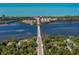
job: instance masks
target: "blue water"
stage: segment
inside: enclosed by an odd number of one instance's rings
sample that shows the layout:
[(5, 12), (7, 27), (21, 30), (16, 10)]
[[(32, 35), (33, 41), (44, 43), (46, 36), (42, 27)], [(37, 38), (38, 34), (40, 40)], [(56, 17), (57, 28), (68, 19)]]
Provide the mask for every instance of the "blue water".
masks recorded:
[(68, 21), (63, 21), (61, 22), (57, 22), (46, 24), (46, 23), (41, 25), (41, 29), (42, 27), (41, 31), (44, 33), (51, 35), (79, 35), (79, 21), (70, 21), (72, 22)]
[[(72, 22), (68, 21), (61, 21), (63, 22), (59, 22), (45, 23), (41, 24), (41, 32), (42, 34), (55, 35), (79, 35), (79, 21), (70, 21)], [(5, 25), (0, 25), (0, 39), (14, 37), (19, 38), (23, 38), (33, 36), (37, 35), (36, 34), (36, 26), (27, 24), (19, 23), (15, 23), (6, 25), (4, 24)], [(16, 31), (19, 30), (21, 31)]]
[[(1, 40), (3, 38), (10, 38), (14, 37), (19, 38), (23, 38), (36, 35), (36, 31), (35, 33), (36, 29), (35, 26), (26, 24), (18, 23), (12, 23), (14, 24), (4, 25), (0, 25), (0, 36)], [(22, 30), (20, 31), (15, 31), (17, 30)]]

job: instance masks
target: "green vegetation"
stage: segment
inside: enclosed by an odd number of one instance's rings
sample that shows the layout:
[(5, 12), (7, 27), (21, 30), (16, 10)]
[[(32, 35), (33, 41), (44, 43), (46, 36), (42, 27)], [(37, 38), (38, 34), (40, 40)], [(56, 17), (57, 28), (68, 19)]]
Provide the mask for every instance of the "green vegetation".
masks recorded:
[[(43, 36), (44, 51), (44, 54), (47, 55), (79, 55), (79, 37), (77, 36)], [(14, 38), (7, 40), (0, 41), (0, 54), (3, 55), (36, 55), (37, 54), (36, 49), (37, 45), (36, 42), (36, 38), (34, 37), (26, 39), (22, 39), (16, 40), (18, 39)], [(69, 39), (76, 45), (72, 47), (71, 46), (72, 52), (67, 48), (67, 45), (65, 41), (67, 40), (65, 39)]]
[(36, 51), (36, 45), (37, 47), (35, 38), (29, 39), (27, 39), (17, 40), (13, 38), (13, 39), (6, 40), (4, 41), (0, 41), (0, 54), (3, 55), (36, 55), (37, 54)]
[[(44, 54), (47, 55), (79, 55), (79, 37), (77, 36), (78, 37), (74, 37), (62, 36), (45, 36), (43, 40), (44, 42)], [(72, 42), (74, 42), (75, 45), (72, 49), (71, 47), (72, 50), (72, 54), (70, 51), (67, 47), (65, 41), (65, 40), (69, 38)]]

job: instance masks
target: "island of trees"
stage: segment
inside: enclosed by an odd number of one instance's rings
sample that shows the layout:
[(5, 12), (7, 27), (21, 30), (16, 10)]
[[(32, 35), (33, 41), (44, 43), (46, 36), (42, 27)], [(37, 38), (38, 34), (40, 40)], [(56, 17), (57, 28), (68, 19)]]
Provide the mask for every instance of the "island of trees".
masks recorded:
[(58, 21), (79, 21), (79, 16), (40, 16), (42, 17), (38, 16), (7, 16), (4, 15), (0, 16), (0, 24), (9, 24), (15, 22), (20, 22), (29, 24), (33, 24), (37, 22), (36, 21), (35, 17), (40, 17), (40, 22), (43, 23), (53, 22)]

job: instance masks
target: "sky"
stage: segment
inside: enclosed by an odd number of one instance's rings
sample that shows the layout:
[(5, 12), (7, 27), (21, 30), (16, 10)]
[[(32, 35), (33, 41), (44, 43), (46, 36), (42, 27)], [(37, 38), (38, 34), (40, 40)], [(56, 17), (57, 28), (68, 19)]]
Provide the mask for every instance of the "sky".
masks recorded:
[(4, 14), (8, 16), (79, 16), (79, 3), (0, 3), (0, 16), (2, 16)]

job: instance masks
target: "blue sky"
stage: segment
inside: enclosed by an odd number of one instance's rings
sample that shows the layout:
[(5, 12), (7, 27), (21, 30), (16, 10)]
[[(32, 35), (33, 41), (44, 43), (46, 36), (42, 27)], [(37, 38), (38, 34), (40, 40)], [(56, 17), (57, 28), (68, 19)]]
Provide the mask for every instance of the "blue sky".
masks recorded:
[(68, 16), (66, 15), (70, 16), (69, 15), (73, 16), (77, 16), (78, 15), (79, 17), (79, 3), (0, 3), (0, 15), (3, 15), (4, 14), (8, 16)]

